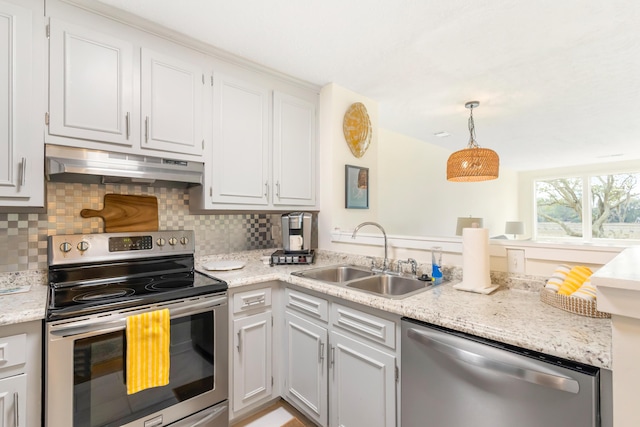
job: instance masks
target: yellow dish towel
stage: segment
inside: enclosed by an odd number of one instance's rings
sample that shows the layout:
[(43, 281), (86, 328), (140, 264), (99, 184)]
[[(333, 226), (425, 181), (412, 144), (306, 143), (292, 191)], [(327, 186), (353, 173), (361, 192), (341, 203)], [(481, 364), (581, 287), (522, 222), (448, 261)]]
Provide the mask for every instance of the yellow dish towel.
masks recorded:
[(126, 328), (126, 382), (128, 395), (136, 393), (144, 389), (167, 385), (169, 381), (170, 355), (170, 315), (168, 309), (164, 309), (127, 317)]
[(588, 280), (592, 273), (591, 269), (585, 266), (574, 266), (571, 270), (567, 275), (564, 281), (558, 290), (558, 294), (565, 295), (570, 295), (574, 292), (579, 289), (584, 282)]

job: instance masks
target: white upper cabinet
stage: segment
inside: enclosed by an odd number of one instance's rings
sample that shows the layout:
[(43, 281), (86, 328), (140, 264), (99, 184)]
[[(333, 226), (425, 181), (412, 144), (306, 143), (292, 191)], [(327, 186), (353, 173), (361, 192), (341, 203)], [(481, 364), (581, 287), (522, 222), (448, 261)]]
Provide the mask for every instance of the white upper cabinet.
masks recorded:
[(269, 92), (267, 88), (223, 74), (215, 74), (214, 78), (212, 159), (208, 159), (212, 165), (211, 199), (213, 203), (256, 205), (266, 206), (269, 202), (271, 184), (269, 178), (270, 150), (269, 129)]
[(209, 104), (204, 103), (206, 93), (212, 90), (209, 75), (205, 76), (203, 71), (210, 60), (202, 53), (158, 36), (139, 30), (117, 21), (82, 10), (60, 1), (51, 0), (48, 4), (49, 22), (49, 125), (45, 139), (47, 143), (143, 155), (158, 155), (166, 152), (172, 159), (201, 160), (206, 141), (203, 118), (210, 115)]
[(39, 207), (44, 206), (44, 178), (43, 165), (44, 157), (42, 127), (44, 116), (44, 107), (42, 95), (44, 91), (44, 12), (42, 3), (34, 0), (6, 1), (0, 0), (0, 206)]
[(205, 87), (204, 71), (198, 65), (186, 62), (154, 51), (150, 49), (142, 48), (141, 71), (141, 107), (143, 124), (142, 147), (167, 151), (200, 155), (204, 149), (203, 130), (203, 91)]
[(252, 76), (245, 72), (243, 79), (226, 73), (214, 73), (212, 149), (206, 156), (205, 172), (207, 184), (202, 188), (192, 188), (190, 201), (192, 210), (213, 209), (249, 210), (253, 209), (278, 210), (297, 209), (301, 207), (312, 208), (316, 207), (316, 121), (317, 92), (292, 87), (290, 91), (301, 95), (295, 96), (281, 90), (285, 85), (267, 77), (256, 74)]
[(49, 99), (50, 105), (49, 134), (87, 140), (98, 141), (132, 147), (132, 124), (139, 118), (134, 110), (133, 93), (133, 61), (134, 49), (132, 43), (86, 28), (51, 18), (50, 23), (50, 78)]
[(273, 160), (273, 171), (275, 191), (273, 201), (274, 205), (315, 205), (316, 153), (316, 111), (315, 104), (299, 98), (276, 91), (274, 95), (273, 128), (274, 141)]

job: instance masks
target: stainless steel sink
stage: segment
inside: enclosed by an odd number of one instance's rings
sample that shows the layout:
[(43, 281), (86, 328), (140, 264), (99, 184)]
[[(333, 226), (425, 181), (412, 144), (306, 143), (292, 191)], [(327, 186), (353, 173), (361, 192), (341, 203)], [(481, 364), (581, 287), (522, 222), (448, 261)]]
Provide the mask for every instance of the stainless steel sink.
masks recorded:
[(333, 283), (343, 283), (358, 279), (369, 277), (375, 274), (370, 270), (363, 267), (348, 265), (338, 265), (334, 266), (323, 267), (295, 272), (291, 274), (301, 277)]
[(410, 296), (428, 289), (434, 286), (433, 282), (429, 281), (427, 282), (418, 280), (418, 279), (386, 274), (381, 274), (358, 280), (345, 284), (346, 287), (355, 289), (393, 299), (398, 299)]
[(294, 272), (290, 274), (297, 276), (317, 280), (336, 285), (341, 285), (356, 290), (365, 292), (392, 299), (401, 299), (418, 293), (433, 287), (434, 283), (429, 281), (427, 282), (414, 278), (383, 273), (376, 274), (369, 269), (363, 267), (351, 265), (336, 265)]

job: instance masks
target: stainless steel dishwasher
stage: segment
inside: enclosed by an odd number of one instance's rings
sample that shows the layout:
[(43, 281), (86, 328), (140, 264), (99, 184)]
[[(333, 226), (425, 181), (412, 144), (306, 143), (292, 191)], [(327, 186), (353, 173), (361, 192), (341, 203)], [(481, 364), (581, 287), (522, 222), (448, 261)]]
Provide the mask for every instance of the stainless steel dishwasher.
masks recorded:
[(610, 426), (609, 421), (601, 421), (600, 400), (601, 369), (530, 351), (404, 318), (402, 322), (401, 355), (402, 367), (401, 384), (401, 422), (402, 427), (599, 427)]

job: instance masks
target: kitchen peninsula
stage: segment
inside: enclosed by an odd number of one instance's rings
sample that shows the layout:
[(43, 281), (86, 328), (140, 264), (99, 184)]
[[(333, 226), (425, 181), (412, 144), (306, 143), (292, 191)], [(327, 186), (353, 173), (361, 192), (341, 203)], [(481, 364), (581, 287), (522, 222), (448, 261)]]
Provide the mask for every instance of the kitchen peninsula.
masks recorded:
[[(289, 273), (305, 268), (300, 266), (285, 266), (269, 267), (260, 261), (258, 252), (243, 253), (200, 257), (200, 265), (213, 260), (240, 260), (246, 262), (246, 266), (239, 270), (209, 273), (227, 282), (230, 289), (268, 281), (278, 280), (302, 288), (340, 298), (376, 309), (436, 324), (464, 332), (546, 353), (602, 368), (611, 369), (611, 327), (609, 319), (595, 319), (568, 313), (542, 303), (537, 292), (502, 288), (488, 296), (453, 290), (453, 282), (447, 282), (414, 296), (403, 299), (390, 299), (344, 288), (338, 285), (323, 284), (317, 281), (294, 276)], [(307, 268), (337, 264), (368, 265), (369, 260), (361, 256), (319, 251), (316, 264)]]

